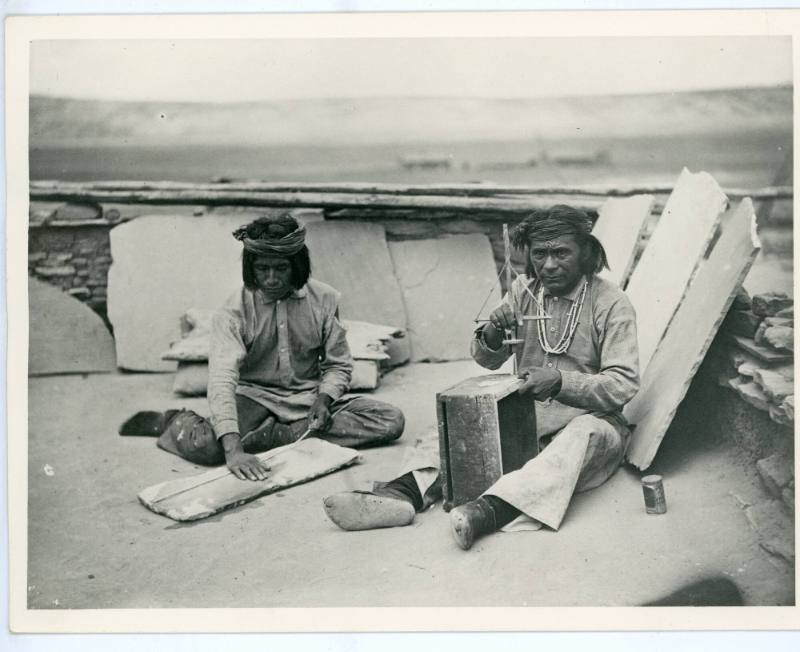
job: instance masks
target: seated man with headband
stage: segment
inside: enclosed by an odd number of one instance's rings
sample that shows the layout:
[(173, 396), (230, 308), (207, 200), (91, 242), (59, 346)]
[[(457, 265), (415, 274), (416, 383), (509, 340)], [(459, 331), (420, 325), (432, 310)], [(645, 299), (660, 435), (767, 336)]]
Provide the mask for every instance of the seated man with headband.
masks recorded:
[(277, 217), (263, 217), (235, 231), (233, 236), (243, 243), (242, 266), (243, 285), (213, 318), (209, 370), (208, 397), (211, 422), (191, 411), (139, 412), (122, 424), (119, 434), (159, 436), (157, 445), (194, 463), (227, 466), (240, 479), (260, 480), (267, 477), (268, 467), (253, 454), (295, 441), (306, 431), (340, 445), (354, 447), (383, 444), (399, 438), (404, 428), (404, 415), (394, 406), (364, 397), (347, 395), (353, 364), (344, 329), (338, 320), (338, 291), (310, 277), (310, 257), (305, 242), (305, 230), (288, 213)]
[[(451, 530), (459, 547), (469, 549), (475, 539), (509, 525), (535, 529), (544, 525), (558, 530), (574, 493), (594, 488), (605, 482), (620, 466), (631, 435), (621, 409), (633, 398), (639, 387), (638, 354), (635, 312), (629, 300), (617, 285), (595, 275), (608, 265), (602, 244), (591, 234), (592, 222), (585, 212), (563, 205), (533, 212), (512, 231), (513, 245), (526, 253), (526, 274), (518, 277), (487, 324), (477, 329), (470, 345), (473, 358), (485, 368), (498, 369), (512, 354), (511, 346), (503, 344), (505, 329), (517, 328), (521, 340), (515, 351), (520, 377), (526, 380), (519, 391), (536, 399), (536, 423), (541, 452), (520, 469), (504, 475), (480, 497), (450, 511)], [(347, 492), (327, 497), (323, 503), (328, 516), (344, 530), (406, 525), (441, 494), (438, 450), (421, 450), (404, 466), (402, 475), (368, 493)], [(515, 315), (550, 315), (550, 320), (525, 321), (517, 326)]]

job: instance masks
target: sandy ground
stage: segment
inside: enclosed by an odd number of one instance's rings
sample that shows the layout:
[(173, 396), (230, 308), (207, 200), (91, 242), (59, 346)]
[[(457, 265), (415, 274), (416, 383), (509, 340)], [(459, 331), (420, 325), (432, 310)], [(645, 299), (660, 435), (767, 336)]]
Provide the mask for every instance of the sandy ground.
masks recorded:
[(471, 361), (442, 364), (412, 364), (388, 374), (376, 395), (401, 407), (407, 415), (407, 433), (395, 446), (365, 451), (361, 464), (195, 523), (180, 524), (146, 510), (135, 495), (145, 486), (199, 470), (193, 465), (156, 448), (154, 439), (118, 437), (117, 426), (132, 410), (185, 405), (205, 412), (205, 399), (180, 400), (171, 396), (171, 374), (101, 375), (35, 378), (30, 381), (29, 483), (29, 607), (38, 608), (187, 607), (636, 605), (701, 577), (724, 574), (738, 582), (749, 605), (780, 605), (794, 602), (792, 570), (760, 549), (734, 495), (761, 491), (748, 468), (722, 446), (666, 441), (655, 467), (665, 474), (669, 513), (659, 517), (645, 514), (638, 474), (624, 468), (605, 485), (575, 499), (560, 530), (493, 535), (479, 541), (469, 553), (459, 550), (451, 539), (447, 517), (439, 505), (418, 516), (410, 527), (367, 532), (342, 532), (326, 519), (320, 500), (329, 493), (350, 489), (368, 480), (391, 478), (406, 448), (435, 427), (434, 393), (480, 371)]

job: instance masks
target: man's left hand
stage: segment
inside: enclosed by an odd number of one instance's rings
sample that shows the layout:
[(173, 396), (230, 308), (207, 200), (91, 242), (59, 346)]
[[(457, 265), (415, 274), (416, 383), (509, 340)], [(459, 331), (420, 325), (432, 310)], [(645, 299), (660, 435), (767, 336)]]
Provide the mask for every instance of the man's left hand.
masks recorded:
[(332, 398), (325, 394), (320, 394), (312, 405), (308, 413), (308, 428), (313, 432), (325, 432), (329, 426), (330, 418), (330, 411), (329, 407), (332, 402)]
[(536, 400), (544, 400), (552, 397), (554, 390), (561, 382), (561, 375), (559, 371), (551, 368), (536, 367), (532, 367), (520, 370), (518, 376), (525, 380), (519, 391), (523, 396), (532, 393)]

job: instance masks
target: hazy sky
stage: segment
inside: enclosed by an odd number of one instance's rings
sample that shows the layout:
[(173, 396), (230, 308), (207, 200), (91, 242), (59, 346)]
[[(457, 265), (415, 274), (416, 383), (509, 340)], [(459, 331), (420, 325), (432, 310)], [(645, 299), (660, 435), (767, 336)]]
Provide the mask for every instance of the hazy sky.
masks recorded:
[(133, 40), (36, 41), (31, 48), (31, 92), (58, 96), (122, 100), (197, 101), (244, 101), (320, 97), (448, 96), (465, 97), (523, 97), (656, 92), (783, 84), (792, 81), (791, 44), (789, 37), (653, 37), (644, 38), (548, 38), (356, 39), (190, 40), (177, 41)]

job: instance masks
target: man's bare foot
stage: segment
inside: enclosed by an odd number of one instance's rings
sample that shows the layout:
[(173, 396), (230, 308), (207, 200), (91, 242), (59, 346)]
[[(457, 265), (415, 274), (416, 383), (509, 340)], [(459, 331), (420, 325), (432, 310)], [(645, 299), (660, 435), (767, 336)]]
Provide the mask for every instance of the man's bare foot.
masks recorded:
[(414, 520), (415, 510), (410, 501), (391, 496), (365, 492), (344, 492), (323, 498), (323, 503), (326, 514), (336, 525), (345, 530), (362, 530), (403, 526), (410, 524)]

